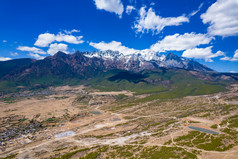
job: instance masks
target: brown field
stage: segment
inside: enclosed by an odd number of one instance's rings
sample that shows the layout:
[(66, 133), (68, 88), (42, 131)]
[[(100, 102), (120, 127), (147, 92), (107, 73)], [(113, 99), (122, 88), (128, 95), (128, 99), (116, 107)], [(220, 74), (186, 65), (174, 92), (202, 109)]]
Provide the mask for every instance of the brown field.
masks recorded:
[[(238, 114), (237, 91), (238, 86), (234, 85), (226, 92), (203, 96), (192, 96), (168, 100), (157, 100), (139, 103), (133, 102), (145, 96), (136, 96), (131, 92), (124, 91), (120, 92), (96, 92), (83, 86), (72, 87), (66, 86), (47, 89), (50, 93), (46, 95), (40, 93), (27, 96), (32, 92), (23, 92), (22, 96), (13, 98), (9, 101), (3, 101), (6, 97), (2, 97), (0, 104), (0, 116), (1, 134), (0, 157), (25, 158), (56, 158), (68, 154), (68, 158), (92, 157), (101, 158), (150, 158), (145, 154), (152, 149), (162, 156), (160, 150), (164, 148), (174, 155), (179, 155), (179, 158), (187, 158), (179, 153), (188, 154), (196, 158), (207, 159), (215, 158), (218, 159), (233, 159), (237, 158), (238, 152), (238, 130), (237, 123), (232, 126), (232, 119)], [(187, 127), (191, 125), (205, 128), (219, 132), (219, 135), (211, 135), (192, 130)], [(215, 148), (213, 144), (221, 143), (220, 148)], [(138, 153), (130, 153), (135, 150)], [(208, 143), (204, 147), (203, 143)], [(120, 97), (121, 93), (125, 96)], [(229, 129), (229, 132), (224, 129)]]

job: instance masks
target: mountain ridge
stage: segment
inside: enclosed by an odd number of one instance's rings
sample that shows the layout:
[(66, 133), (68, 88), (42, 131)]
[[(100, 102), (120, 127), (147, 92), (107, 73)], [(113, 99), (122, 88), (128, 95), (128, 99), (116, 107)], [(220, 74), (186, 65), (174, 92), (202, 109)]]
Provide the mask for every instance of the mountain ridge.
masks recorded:
[[(100, 88), (107, 83), (106, 87), (110, 88), (115, 84), (117, 89), (121, 88), (125, 89), (129, 87), (137, 88), (141, 87), (147, 89), (147, 87), (151, 89), (155, 86), (158, 87), (176, 87), (181, 84), (188, 79), (182, 79), (186, 77), (201, 84), (207, 81), (213, 82), (228, 81), (237, 81), (237, 75), (223, 74), (215, 71), (195, 61), (181, 57), (171, 53), (166, 56), (155, 53), (146, 54), (140, 53), (125, 55), (119, 52), (108, 50), (106, 51), (83, 52), (77, 51), (72, 54), (66, 54), (62, 52), (57, 52), (54, 56), (49, 56), (41, 60), (25, 59), (18, 59), (2, 62), (0, 62), (0, 68), (4, 70), (9, 70), (9, 72), (5, 71), (6, 72), (0, 75), (0, 91), (8, 90), (10, 88), (14, 88), (14, 90), (19, 86), (24, 86), (28, 88), (39, 86), (43, 87), (72, 84), (90, 84)], [(144, 77), (140, 79), (135, 79), (138, 77)], [(21, 63), (16, 65), (15, 63)]]
[[(193, 60), (183, 58), (171, 53), (166, 56), (158, 54), (150, 54), (150, 57), (139, 53), (135, 54), (127, 55), (114, 51), (108, 50), (106, 51), (95, 51), (90, 53), (77, 51), (72, 54), (66, 54), (60, 51), (53, 55), (54, 56), (49, 56), (41, 60), (32, 60), (28, 63), (27, 67), (22, 67), (11, 70), (9, 74), (3, 74), (5, 75), (0, 77), (5, 80), (18, 78), (29, 74), (37, 77), (47, 75), (67, 75), (68, 77), (73, 76), (83, 77), (92, 75), (96, 73), (96, 72), (114, 70), (114, 69), (131, 71), (134, 72), (139, 72), (145, 70), (149, 70), (159, 68), (173, 68), (184, 69), (189, 71), (206, 72), (213, 72), (213, 70)], [(19, 59), (14, 60), (10, 60), (9, 63), (14, 63), (14, 61), (19, 61)]]
[[(188, 59), (181, 57), (178, 56), (172, 53), (169, 53), (166, 57), (165, 55), (154, 52), (148, 52), (144, 53), (136, 52), (138, 53), (123, 55), (125, 54), (115, 51), (107, 50), (105, 51), (95, 51), (90, 53), (86, 52), (82, 53), (87, 57), (91, 58), (95, 57), (103, 59), (105, 61), (111, 62), (111, 64), (116, 63), (126, 63), (126, 65), (122, 68), (118, 68), (121, 69), (138, 72), (147, 69), (153, 69), (162, 67), (169, 68), (180, 68), (189, 70), (200, 71), (215, 71), (193, 60)], [(130, 65), (134, 64), (134, 67)]]

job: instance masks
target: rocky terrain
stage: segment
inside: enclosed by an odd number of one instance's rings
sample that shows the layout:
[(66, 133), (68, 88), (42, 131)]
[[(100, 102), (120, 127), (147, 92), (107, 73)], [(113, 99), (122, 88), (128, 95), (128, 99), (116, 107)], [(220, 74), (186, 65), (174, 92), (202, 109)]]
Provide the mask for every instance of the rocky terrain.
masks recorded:
[(90, 53), (86, 52), (80, 52), (78, 51), (73, 54), (66, 54), (62, 52), (58, 52), (53, 56), (49, 56), (42, 60), (21, 59), (11, 60), (13, 61), (0, 62), (0, 68), (5, 71), (0, 76), (0, 80), (31, 80), (37, 77), (52, 76), (57, 76), (70, 78), (78, 77), (82, 79), (94, 76), (100, 72), (103, 72), (111, 70), (125, 70), (135, 72), (139, 72), (145, 70), (149, 70), (159, 68), (176, 68), (183, 69), (191, 71), (204, 72), (213, 72), (213, 70), (193, 60), (183, 58), (178, 56), (171, 53), (166, 56), (154, 53), (144, 55), (140, 53), (137, 54), (125, 55), (121, 53), (108, 50), (103, 52), (94, 52)]
[[(100, 92), (89, 87), (81, 86), (73, 86), (51, 87), (43, 90), (27, 91), (19, 93), (8, 94), (1, 97), (0, 110), (1, 108), (0, 117), (1, 124), (0, 137), (1, 137), (0, 154), (0, 158), (92, 158), (208, 158), (225, 158), (229, 159), (236, 158), (238, 153), (237, 130), (238, 102), (238, 85), (232, 85), (224, 92), (208, 95), (192, 96), (170, 99), (151, 99), (149, 94), (136, 95), (132, 92), (125, 91), (117, 92)], [(193, 126), (217, 132), (219, 134), (212, 134), (194, 130), (189, 126)]]

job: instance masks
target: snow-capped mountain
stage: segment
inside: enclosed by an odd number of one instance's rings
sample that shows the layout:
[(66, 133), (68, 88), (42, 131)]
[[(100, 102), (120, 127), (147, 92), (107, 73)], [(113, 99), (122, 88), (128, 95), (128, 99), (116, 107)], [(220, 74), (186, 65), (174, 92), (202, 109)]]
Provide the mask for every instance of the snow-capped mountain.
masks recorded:
[(125, 59), (129, 59), (136, 56), (137, 57), (142, 60), (149, 61), (153, 60), (160, 61), (164, 59), (165, 59), (165, 55), (161, 55), (158, 53), (150, 51), (144, 50), (140, 52), (136, 52), (132, 54), (126, 54), (126, 55), (117, 51), (107, 50), (106, 51), (102, 51), (86, 52), (84, 54), (85, 56), (90, 58), (95, 57), (105, 59), (105, 60), (109, 59), (116, 60)]
[[(190, 71), (194, 71), (202, 73), (207, 73), (213, 70), (193, 60), (183, 58), (178, 56), (171, 53), (167, 55), (167, 56), (152, 52), (137, 52), (132, 54), (126, 55), (122, 53), (109, 50), (107, 51), (83, 52), (78, 51), (73, 54), (66, 54), (62, 52), (59, 52), (52, 56), (47, 57), (42, 60), (22, 59), (18, 59), (2, 62), (0, 62), (0, 68), (3, 70), (11, 70), (10, 72), (0, 75), (0, 80), (9, 80), (22, 79), (27, 80), (33, 77), (56, 76), (62, 78), (78, 77), (83, 79), (87, 77), (91, 77), (101, 72), (106, 72), (112, 70), (126, 70), (134, 72), (139, 72), (145, 70), (152, 70), (158, 68), (175, 68), (184, 69)], [(12, 68), (4, 68), (9, 65), (10, 66), (19, 66)]]
[(131, 54), (126, 54), (126, 55), (117, 51), (108, 50), (106, 51), (101, 51), (87, 52), (83, 53), (85, 57), (92, 58), (98, 58), (103, 60), (105, 65), (107, 69), (115, 68), (120, 69), (134, 71), (139, 71), (147, 69), (152, 69), (161, 67), (170, 68), (179, 68), (188, 70), (199, 71), (212, 71), (211, 69), (193, 60), (183, 58), (171, 53), (169, 53), (166, 57), (164, 54), (160, 54), (156, 52), (145, 50)]

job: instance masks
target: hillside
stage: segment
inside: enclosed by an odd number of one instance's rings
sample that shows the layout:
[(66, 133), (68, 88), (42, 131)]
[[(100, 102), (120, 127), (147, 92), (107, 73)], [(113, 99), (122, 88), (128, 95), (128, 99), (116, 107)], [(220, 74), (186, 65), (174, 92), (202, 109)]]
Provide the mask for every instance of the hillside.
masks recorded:
[(236, 82), (237, 78), (237, 74), (223, 74), (216, 72), (209, 68), (193, 60), (186, 59), (178, 56), (171, 53), (166, 56), (157, 54), (150, 54), (146, 55), (141, 53), (130, 55), (125, 55), (121, 53), (108, 50), (109, 51), (100, 52), (96, 51), (91, 53), (78, 51), (73, 54), (66, 54), (62, 52), (59, 52), (53, 56), (49, 56), (42, 60), (23, 59), (19, 59), (2, 62), (0, 62), (0, 66), (3, 71), (0, 77), (0, 88), (1, 92), (12, 92), (20, 90), (42, 88), (46, 88), (50, 86), (69, 85), (74, 85), (81, 84), (88, 85), (101, 90), (129, 90), (140, 94), (143, 93), (155, 93), (167, 91), (182, 90), (186, 89), (186, 95), (206, 94), (221, 91), (231, 82)]

